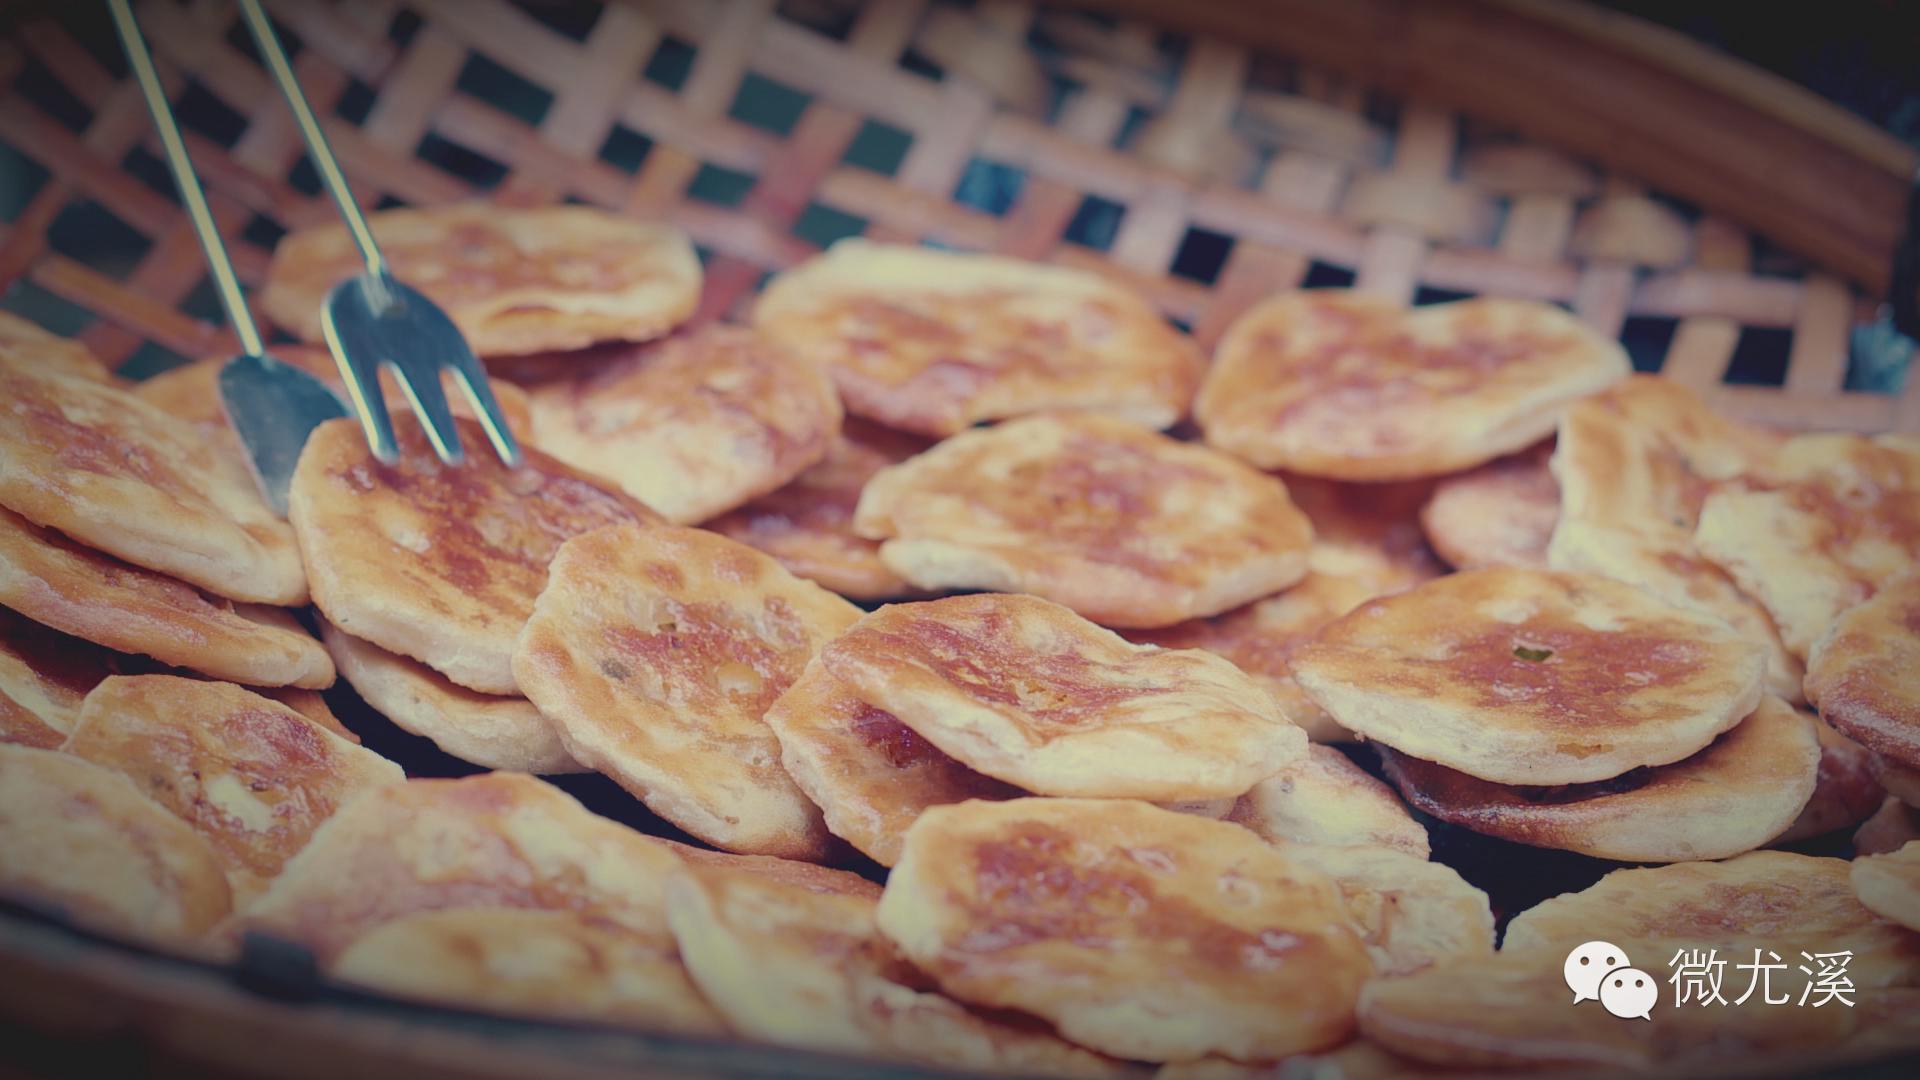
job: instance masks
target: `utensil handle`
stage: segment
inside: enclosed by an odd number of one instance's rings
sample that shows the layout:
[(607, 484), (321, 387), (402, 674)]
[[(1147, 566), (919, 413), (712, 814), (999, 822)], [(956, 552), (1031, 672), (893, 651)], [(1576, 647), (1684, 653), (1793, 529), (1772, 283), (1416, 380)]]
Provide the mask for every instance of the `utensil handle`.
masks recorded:
[(107, 0), (113, 21), (144, 99), (157, 128), (166, 160), (204, 253), (225, 313), (246, 355), (263, 355), (264, 345), (246, 302), (220, 233), (209, 208), (144, 39), (127, 0)]
[(297, 125), (322, 182), (337, 205), (370, 273), (377, 275), (384, 273), (384, 259), (371, 231), (331, 150), (328, 141), (295, 76), (279, 40), (258, 0), (239, 0), (239, 8), (260, 53), (295, 116)]

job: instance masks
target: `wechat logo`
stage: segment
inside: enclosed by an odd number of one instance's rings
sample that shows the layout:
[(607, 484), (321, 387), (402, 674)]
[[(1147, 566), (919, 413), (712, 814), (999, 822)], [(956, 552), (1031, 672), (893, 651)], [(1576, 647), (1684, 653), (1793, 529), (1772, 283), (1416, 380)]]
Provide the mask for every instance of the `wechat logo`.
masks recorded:
[(1568, 953), (1563, 965), (1563, 978), (1574, 994), (1574, 1004), (1597, 999), (1610, 1014), (1623, 1019), (1639, 1018), (1651, 1021), (1650, 1010), (1659, 1001), (1658, 983), (1646, 972), (1632, 966), (1624, 951), (1609, 942), (1596, 940), (1579, 945)]

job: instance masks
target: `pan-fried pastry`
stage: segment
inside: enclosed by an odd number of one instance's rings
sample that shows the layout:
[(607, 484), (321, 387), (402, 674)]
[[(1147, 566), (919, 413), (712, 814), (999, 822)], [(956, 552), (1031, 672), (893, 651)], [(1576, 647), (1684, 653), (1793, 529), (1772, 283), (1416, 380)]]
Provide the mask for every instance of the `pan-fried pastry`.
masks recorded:
[(1909, 842), (1898, 850), (1884, 854), (1870, 855), (1853, 860), (1850, 867), (1850, 881), (1860, 902), (1875, 913), (1913, 931), (1920, 931), (1920, 842)]
[(1419, 512), (1430, 496), (1433, 486), (1425, 481), (1394, 483), (1357, 484), (1306, 476), (1289, 476), (1285, 480), (1290, 498), (1308, 518), (1314, 531), (1309, 560), (1310, 571), (1363, 583), (1376, 595), (1408, 588), (1440, 575), (1445, 570), (1428, 546), (1419, 521)]
[(1755, 710), (1761, 695), (1764, 654), (1716, 618), (1663, 604), (1644, 591), (1597, 576), (1511, 567), (1452, 574), (1398, 595), (1372, 600), (1325, 628), (1293, 656), (1294, 677), (1342, 725), (1404, 753), (1495, 782), (1536, 785), (1582, 783), (1608, 779), (1638, 766), (1667, 764), (1692, 754)]
[(1419, 516), (1426, 538), (1440, 558), (1456, 569), (1467, 570), (1501, 566), (1545, 567), (1548, 543), (1559, 517), (1560, 491), (1548, 464), (1555, 445), (1550, 439), (1528, 449), (1438, 481)]
[(867, 483), (855, 513), (856, 532), (882, 540), (881, 559), (915, 586), (1028, 592), (1059, 602), (1097, 622), (1124, 627), (1157, 627), (1226, 610), (1292, 585), (1306, 573), (1311, 528), (1281, 482), (1204, 447), (1181, 443), (1122, 421), (1091, 415), (1060, 414), (1030, 417), (953, 437), (915, 458), (882, 470)]
[(1441, 963), (1490, 954), (1494, 951), (1494, 921), (1487, 893), (1467, 883), (1452, 867), (1401, 851), (1374, 845), (1332, 845), (1282, 842), (1276, 846), (1293, 862), (1325, 872), (1335, 883), (1354, 923), (1361, 931), (1378, 976), (1404, 976)]
[(1561, 491), (1560, 519), (1587, 521), (1606, 526), (1691, 534), (1706, 496), (1717, 486), (1762, 469), (1776, 442), (1772, 436), (1738, 424), (1712, 411), (1697, 393), (1679, 382), (1654, 376), (1635, 375), (1567, 409), (1549, 465)]
[(1739, 586), (1768, 609), (1788, 648), (1801, 657), (1843, 612), (1920, 564), (1920, 449), (1897, 449), (1855, 436), (1811, 435), (1788, 439), (1770, 464), (1779, 486), (1761, 490), (1719, 490), (1706, 499), (1694, 538), (1700, 552), (1726, 569)]
[(821, 808), (827, 828), (882, 865), (891, 866), (898, 860), (901, 840), (906, 830), (927, 807), (976, 799), (1008, 799), (1024, 794), (1021, 789), (981, 774), (953, 759), (887, 712), (861, 701), (816, 657), (763, 717), (780, 741), (782, 765), (802, 791)]
[(1849, 879), (1849, 861), (1774, 851), (1757, 851), (1719, 862), (1687, 862), (1652, 868), (1614, 870), (1588, 889), (1552, 898), (1514, 917), (1505, 929), (1503, 952), (1535, 950), (1550, 954), (1557, 968), (1567, 949), (1589, 940), (1607, 940), (1638, 955), (1634, 943), (1678, 943), (1693, 948), (1717, 945), (1760, 946), (1792, 958), (1799, 950), (1814, 952), (1853, 951), (1850, 975), (1861, 989), (1912, 985), (1920, 975), (1920, 937), (1878, 916), (1857, 900)]
[(1879, 809), (1887, 792), (1873, 775), (1871, 751), (1838, 732), (1816, 716), (1802, 713), (1812, 722), (1820, 748), (1820, 758), (1814, 792), (1795, 821), (1772, 841), (1773, 847), (1819, 836), (1861, 824)]
[(762, 717), (826, 641), (854, 622), (860, 610), (816, 585), (795, 578), (768, 556), (711, 532), (663, 526), (606, 528), (574, 538), (562, 546), (514, 656), (514, 672), (529, 698), (553, 723), (569, 753), (582, 764), (607, 774), (664, 818), (704, 841), (731, 851), (819, 859), (829, 836), (819, 812), (780, 766), (780, 743)]
[(723, 871), (752, 874), (771, 879), (778, 884), (810, 892), (841, 896), (851, 896), (877, 900), (882, 890), (880, 885), (855, 873), (814, 863), (771, 856), (740, 854), (693, 846), (662, 838), (655, 838), (657, 842), (677, 854), (686, 865), (695, 869), (716, 868)]
[(1907, 843), (1920, 838), (1920, 811), (1894, 796), (1888, 796), (1877, 810), (1854, 834), (1853, 845), (1856, 855), (1882, 854), (1898, 850)]
[(1869, 768), (1875, 779), (1887, 792), (1910, 806), (1920, 807), (1920, 768), (1870, 749)]
[(118, 388), (97, 380), (59, 375), (22, 354), (0, 351), (0, 409), (0, 505), (40, 526), (58, 530), (80, 543), (235, 600), (275, 604), (303, 604), (308, 592), (292, 531), (268, 510), (246, 468), (200, 438), (191, 427)]
[(912, 827), (876, 912), (881, 932), (948, 993), (978, 1005), (1019, 1009), (1052, 1021), (1066, 1038), (1087, 1047), (1124, 1058), (1176, 1062), (1215, 1053), (1239, 1060), (1269, 1060), (1338, 1044), (1351, 1029), (1353, 1002), (1372, 965), (1331, 880), (1238, 827), (1122, 800), (1024, 799), (931, 808)]
[(56, 906), (81, 925), (150, 943), (187, 947), (230, 911), (229, 886), (218, 857), (199, 834), (111, 770), (52, 750), (0, 744), (0, 895)]
[(368, 791), (335, 812), (230, 929), (262, 931), (307, 947), (324, 966), (370, 930), (414, 913), (473, 907), (563, 910), (611, 921), (647, 934), (665, 931), (662, 884), (682, 866), (672, 850), (645, 835), (593, 814), (565, 793), (536, 778), (510, 773), (488, 773), (455, 780), (413, 780)]
[(1169, 800), (1236, 796), (1305, 754), (1305, 735), (1281, 716), (1270, 695), (1226, 661), (1209, 653), (1134, 645), (1046, 600), (1014, 594), (981, 594), (882, 607), (825, 647), (823, 665), (859, 699), (889, 713), (945, 753), (986, 775), (1041, 794)]
[(576, 376), (538, 386), (532, 393), (536, 442), (555, 458), (610, 480), (673, 523), (693, 525), (780, 487), (825, 456), (841, 421), (841, 406), (827, 373), (801, 360), (776, 341), (740, 327), (711, 324), (651, 345), (606, 351)]
[(185, 583), (97, 552), (0, 508), (0, 604), (40, 624), (120, 652), (140, 654), (215, 677), (261, 686), (290, 685), (321, 689), (332, 684), (336, 673), (324, 649), (284, 609), (211, 600)]
[(0, 312), (0, 352), (18, 353), (31, 358), (31, 362), (57, 372), (106, 382), (113, 378), (110, 369), (81, 342), (61, 337), (24, 318), (5, 312)]
[(709, 868), (683, 874), (668, 884), (668, 916), (683, 957), (699, 986), (739, 1034), (778, 1045), (909, 1062), (977, 1073), (1058, 1076), (1116, 1075), (1120, 1067), (1067, 1043), (1037, 1026), (1023, 1027), (977, 1014), (924, 986), (924, 980), (896, 959), (874, 926), (875, 898), (812, 892), (757, 875)]
[(644, 931), (586, 914), (563, 910), (470, 907), (418, 912), (377, 926), (348, 945), (335, 960), (331, 973), (335, 979), (401, 998), (525, 1017), (608, 1024), (697, 1036), (725, 1035), (727, 1026), (692, 983), (669, 933)]
[(1293, 652), (1322, 627), (1379, 593), (1375, 588), (1352, 579), (1311, 573), (1287, 590), (1217, 616), (1186, 621), (1161, 629), (1126, 631), (1123, 635), (1133, 642), (1173, 649), (1201, 649), (1226, 658), (1270, 692), (1285, 715), (1315, 742), (1341, 742), (1353, 737), (1303, 691), (1292, 676), (1290, 661)]
[(237, 686), (165, 675), (111, 676), (88, 695), (79, 721), (63, 750), (123, 774), (152, 799), (173, 812), (207, 840), (224, 864), (237, 903), (255, 895), (305, 843), (323, 820), (359, 793), (405, 780), (400, 767), (372, 752), (331, 734), (293, 710)]
[(1696, 552), (1690, 540), (1669, 531), (1601, 526), (1582, 520), (1567, 520), (1554, 532), (1547, 554), (1547, 564), (1555, 569), (1596, 574), (1639, 587), (1666, 603), (1718, 617), (1766, 652), (1765, 690), (1794, 703), (1803, 700), (1804, 666), (1788, 651), (1766, 609), (1745, 594), (1723, 570)]
[[(498, 696), (518, 694), (511, 667), (512, 648), (547, 578), (547, 565), (565, 538), (605, 525), (652, 520), (642, 505), (531, 449), (520, 469), (508, 469), (490, 454), (470, 453), (461, 467), (445, 467), (437, 461), (416, 419), (394, 417), (401, 458), (391, 466), (376, 461), (356, 422), (347, 417), (320, 424), (309, 438), (290, 485), (290, 515), (311, 575), (314, 602), (336, 627), (357, 638), (426, 663), (463, 687)], [(460, 421), (462, 441), (473, 448), (486, 445), (478, 425)]]
[[(1877, 753), (1913, 769), (1920, 768), (1920, 577), (1920, 573), (1893, 583), (1840, 616), (1815, 645), (1809, 657), (1806, 691), (1826, 721)], [(1904, 784), (1897, 777), (1888, 787), (1905, 796), (1920, 796), (1920, 776)]]
[(753, 315), (753, 325), (832, 374), (848, 412), (902, 430), (937, 437), (955, 434), (976, 423), (1050, 410), (1076, 410), (1113, 416), (1154, 428), (1166, 428), (1184, 416), (1205, 364), (1195, 344), (1166, 323), (1146, 299), (1095, 273), (999, 257), (845, 240), (822, 255), (776, 277), (760, 296)]
[(703, 525), (773, 556), (793, 573), (855, 600), (891, 599), (911, 593), (912, 588), (879, 559), (879, 542), (856, 535), (852, 525), (861, 491), (873, 475), (928, 448), (924, 440), (849, 417), (832, 441), (825, 458), (779, 489)]
[(287, 687), (273, 688), (254, 688), (255, 692), (292, 709), (317, 725), (355, 745), (361, 744), (361, 738), (342, 723), (329, 706), (323, 694), (315, 690)]
[(1637, 768), (1606, 781), (1551, 787), (1515, 787), (1483, 780), (1382, 747), (1387, 775), (1416, 808), (1442, 820), (1511, 841), (1628, 862), (1670, 862), (1723, 858), (1762, 847), (1794, 823), (1815, 790), (1821, 754), (1813, 722), (1776, 697), (1767, 696), (1751, 716), (1703, 750), (1670, 765)]
[(323, 621), (321, 635), (341, 674), (367, 704), (407, 732), (427, 738), (453, 757), (491, 769), (540, 774), (572, 773), (584, 770), (567, 752), (551, 722), (525, 698), (488, 695), (466, 689), (420, 663), (351, 637)]
[(56, 749), (77, 722), (85, 694), (115, 669), (116, 658), (112, 654), (85, 641), (62, 634), (0, 606), (0, 741)]
[[(515, 209), (477, 202), (426, 208), (392, 209), (369, 215), (369, 222), (393, 275), (425, 294), (455, 322), (477, 355), (514, 354), (585, 347), (600, 340), (644, 340), (659, 336), (692, 315), (703, 281), (700, 264), (685, 233), (669, 225), (636, 220), (595, 208), (567, 205)], [(362, 259), (343, 225), (330, 224), (294, 231), (276, 246), (260, 302), (273, 320), (308, 341), (318, 341), (324, 300), (332, 286), (363, 271)]]
[(1483, 298), (1413, 310), (1343, 290), (1316, 290), (1276, 296), (1244, 313), (1223, 335), (1193, 410), (1208, 442), (1259, 466), (1346, 480), (1382, 481), (1441, 475), (1466, 469), (1523, 448), (1553, 432), (1558, 413), (1567, 403), (1627, 376), (1631, 367), (1621, 347), (1553, 305), (1519, 300)]
[(1238, 800), (1227, 819), (1248, 828), (1268, 842), (1334, 845), (1369, 845), (1393, 849), (1423, 860), (1429, 856), (1428, 835), (1388, 786), (1366, 772), (1333, 747), (1310, 746), (1306, 757), (1256, 785)]

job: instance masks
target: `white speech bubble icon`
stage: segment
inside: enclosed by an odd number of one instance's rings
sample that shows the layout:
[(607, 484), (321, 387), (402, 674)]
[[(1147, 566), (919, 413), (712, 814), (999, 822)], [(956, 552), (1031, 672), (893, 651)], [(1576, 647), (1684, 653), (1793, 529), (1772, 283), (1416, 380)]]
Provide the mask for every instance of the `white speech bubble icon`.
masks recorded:
[(1584, 943), (1570, 951), (1563, 965), (1563, 976), (1567, 985), (1574, 993), (1574, 1003), (1598, 998), (1601, 979), (1612, 972), (1631, 966), (1623, 950), (1606, 941), (1596, 940)]
[(1641, 1018), (1651, 1021), (1650, 1010), (1658, 1001), (1658, 985), (1651, 975), (1637, 968), (1618, 968), (1603, 978), (1599, 988), (1599, 998), (1603, 1006), (1617, 1018)]

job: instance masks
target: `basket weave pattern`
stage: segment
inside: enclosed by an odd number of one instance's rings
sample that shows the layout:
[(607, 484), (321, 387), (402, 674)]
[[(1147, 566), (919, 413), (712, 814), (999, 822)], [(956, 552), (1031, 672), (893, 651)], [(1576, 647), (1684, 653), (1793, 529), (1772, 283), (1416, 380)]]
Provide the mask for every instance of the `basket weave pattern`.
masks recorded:
[[(791, 265), (842, 233), (989, 250), (1099, 269), (1132, 282), (1208, 345), (1237, 314), (1269, 293), (1308, 284), (1344, 284), (1402, 302), (1490, 292), (1561, 302), (1609, 334), (1627, 334), (1638, 364), (1684, 381), (1733, 414), (1788, 427), (1920, 429), (1920, 378), (1896, 395), (1847, 389), (1850, 333), (1875, 307), (1836, 276), (1797, 265), (1723, 219), (1666, 201), (1638, 184), (1421, 101), (1388, 101), (1346, 78), (1219, 39), (1173, 39), (1145, 25), (1009, 1), (957, 6), (920, 0), (657, 0), (596, 6), (476, 0), (279, 0), (268, 5), (298, 51), (295, 64), (361, 197), (372, 206), (486, 197), (517, 205), (571, 199), (682, 224), (707, 256), (706, 317), (738, 313), (766, 272)], [(80, 339), (116, 365), (150, 344), (187, 358), (231, 352), (231, 337), (204, 316), (202, 256), (165, 180), (153, 181), (151, 128), (135, 88), (63, 24), (41, 18), (0, 40), (0, 145), (45, 175), (0, 229), (0, 288), (39, 290), (68, 306)], [(139, 11), (243, 280), (257, 286), (280, 231), (333, 218), (306, 171), (297, 134), (225, 0), (154, 0)], [(132, 236), (129, 257), (111, 260), (64, 251), (57, 222), (78, 203), (111, 216)], [(791, 106), (773, 117), (742, 112), (750, 91)]]

